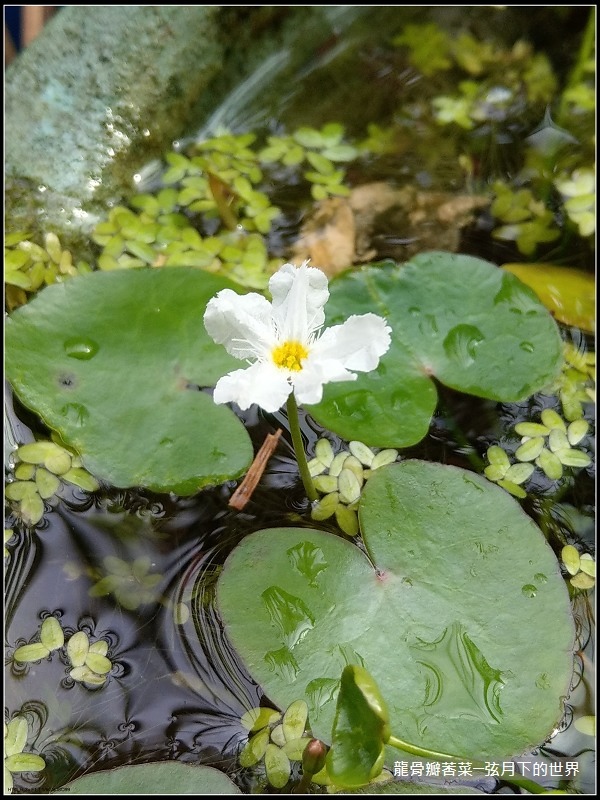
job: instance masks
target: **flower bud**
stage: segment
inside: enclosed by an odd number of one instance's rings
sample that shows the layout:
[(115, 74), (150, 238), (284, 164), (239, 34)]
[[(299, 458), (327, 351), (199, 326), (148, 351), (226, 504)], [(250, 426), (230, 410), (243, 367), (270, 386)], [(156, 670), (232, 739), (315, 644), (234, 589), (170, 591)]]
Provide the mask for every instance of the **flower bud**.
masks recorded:
[(303, 751), (302, 762), (303, 774), (313, 775), (321, 771), (324, 766), (327, 753), (327, 746), (320, 740), (313, 738), (308, 743)]

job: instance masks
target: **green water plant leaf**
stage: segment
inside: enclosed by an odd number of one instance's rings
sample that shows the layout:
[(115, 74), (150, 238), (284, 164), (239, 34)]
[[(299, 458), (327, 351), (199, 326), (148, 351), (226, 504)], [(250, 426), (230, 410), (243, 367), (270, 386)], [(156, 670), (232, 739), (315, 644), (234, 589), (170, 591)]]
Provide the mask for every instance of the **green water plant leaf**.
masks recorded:
[(211, 767), (169, 762), (125, 766), (114, 769), (98, 771), (92, 774), (81, 777), (67, 784), (60, 791), (80, 794), (158, 794), (162, 795), (181, 794), (240, 794), (241, 790), (223, 772)]
[[(217, 406), (203, 389), (239, 364), (209, 338), (204, 328), (203, 315), (208, 300), (223, 287), (245, 290), (226, 280), (195, 269), (182, 267), (175, 269), (148, 269), (96, 272), (42, 290), (30, 303), (16, 310), (6, 321), (6, 375), (22, 402), (38, 413), (45, 423), (81, 454), (84, 467), (95, 476), (117, 487), (140, 486), (187, 495), (202, 487), (240, 476), (248, 467), (253, 456), (250, 438), (241, 422), (227, 407)], [(71, 463), (55, 464), (52, 442), (30, 444), (32, 463), (44, 463), (51, 472), (67, 472)]]
[[(377, 470), (367, 482), (358, 507), (366, 554), (349, 540), (324, 531), (291, 527), (258, 531), (245, 538), (228, 557), (217, 585), (217, 602), (228, 636), (256, 680), (276, 706), (284, 708), (305, 694), (313, 736), (330, 743), (340, 676), (348, 663), (367, 669), (387, 703), (393, 735), (422, 747), (482, 761), (510, 758), (545, 740), (561, 717), (573, 666), (574, 625), (567, 591), (556, 557), (542, 533), (509, 494), (477, 474), (459, 468), (409, 459)], [(386, 749), (388, 765), (399, 757), (397, 751)]]
[(359, 440), (370, 446), (403, 447), (414, 445), (426, 435), (437, 403), (437, 393), (433, 379), (461, 392), (504, 402), (522, 400), (551, 383), (559, 375), (562, 362), (562, 343), (556, 323), (533, 291), (513, 275), (479, 258), (442, 252), (421, 253), (402, 266), (389, 261), (347, 271), (331, 281), (326, 324), (339, 324), (350, 315), (374, 312), (385, 316), (392, 329), (392, 344), (375, 371), (360, 375), (356, 381), (326, 385), (322, 403), (307, 407), (318, 422), (348, 440)]
[(352, 787), (364, 785), (380, 774), (384, 763), (385, 753), (385, 744), (390, 735), (388, 714), (386, 705), (370, 675), (363, 667), (354, 664), (346, 666), (342, 672), (332, 735), (332, 746), (327, 756), (327, 771), (335, 784)]

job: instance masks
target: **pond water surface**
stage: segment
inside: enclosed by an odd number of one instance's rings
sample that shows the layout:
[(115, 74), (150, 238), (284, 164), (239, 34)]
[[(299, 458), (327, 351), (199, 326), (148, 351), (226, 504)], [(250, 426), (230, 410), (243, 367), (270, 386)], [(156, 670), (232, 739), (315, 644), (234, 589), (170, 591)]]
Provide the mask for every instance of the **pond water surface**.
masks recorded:
[[(248, 709), (268, 702), (228, 642), (214, 602), (214, 585), (227, 555), (247, 534), (266, 527), (314, 526), (342, 535), (333, 522), (314, 523), (298, 476), (286, 416), (253, 410), (242, 415), (257, 450), (267, 435), (281, 428), (284, 433), (250, 502), (241, 513), (227, 504), (238, 482), (230, 482), (186, 498), (133, 488), (125, 490), (104, 486), (92, 495), (73, 488), (48, 502), (42, 523), (29, 530), (10, 509), (4, 526), (13, 530), (5, 566), (7, 666), (5, 684), (8, 717), (20, 710), (29, 720), (36, 752), (43, 756), (48, 768), (42, 773), (15, 774), (15, 793), (48, 792), (85, 773), (126, 764), (171, 759), (221, 768), (247, 793), (256, 788), (256, 778), (238, 766), (237, 756), (248, 735), (239, 718)], [(331, 120), (343, 123), (351, 136), (362, 136), (369, 121), (387, 125), (404, 102), (413, 103), (422, 77), (387, 45), (396, 31), (386, 25), (395, 18), (388, 8), (379, 20), (369, 18), (363, 29), (345, 21), (340, 7), (339, 36), (300, 69), (282, 97), (280, 114), (260, 106), (260, 81), (251, 103), (239, 92), (206, 122), (202, 133), (213, 136), (219, 125), (242, 131), (248, 123), (269, 133), (305, 125), (318, 127)], [(469, 397), (438, 386), (440, 401), (427, 437), (400, 455), (480, 470), (487, 447), (502, 438), (503, 432), (555, 402), (542, 394), (522, 403), (505, 404)], [(550, 788), (559, 785), (548, 765), (577, 760), (580, 772), (575, 784), (583, 794), (594, 790), (593, 741), (572, 726), (573, 717), (593, 714), (593, 595), (581, 593), (573, 601), (578, 634), (575, 677), (564, 720), (553, 737), (526, 757), (540, 764), (540, 782)], [(564, 541), (593, 549), (594, 483), (593, 467), (578, 472), (557, 491), (554, 482), (539, 477), (522, 505), (544, 532), (558, 555)], [(349, 182), (387, 181), (434, 191), (463, 192), (464, 179), (447, 131), (435, 134), (438, 151), (434, 155), (409, 140), (391, 154), (349, 168)], [(68, 678), (69, 662), (58, 655), (21, 665), (10, 657), (16, 648), (34, 640), (42, 620), (56, 616), (67, 636), (78, 630), (108, 641), (113, 667), (106, 685), (94, 689)], [(269, 246), (273, 256), (286, 254), (309, 210), (298, 186), (273, 183), (272, 200), (284, 210), (284, 220), (271, 235)], [(490, 237), (489, 216), (483, 211), (458, 232), (457, 249), (499, 263), (523, 259), (513, 245)], [(512, 128), (513, 141), (491, 136), (481, 149), (483, 185), (499, 159), (506, 178), (519, 157), (511, 152), (533, 121), (524, 109), (520, 130)], [(10, 452), (15, 446), (48, 434), (42, 423), (9, 394), (7, 425), (10, 476)], [(415, 241), (398, 228), (398, 220), (381, 220), (371, 239), (376, 256), (406, 260)], [(309, 459), (320, 436), (325, 435), (338, 450), (344, 442), (303, 415), (301, 422)], [(562, 326), (564, 339), (593, 350), (593, 338), (573, 327)], [(95, 597), (93, 587), (110, 573), (122, 576), (111, 592)], [(591, 268), (584, 245), (574, 251), (571, 266)], [(511, 788), (490, 778), (479, 785), (485, 792), (513, 792)], [(564, 68), (565, 52), (552, 41), (557, 67)], [(291, 78), (273, 65), (277, 87)], [(585, 523), (575, 528), (569, 510)], [(592, 421), (593, 408), (586, 406), (586, 416)]]

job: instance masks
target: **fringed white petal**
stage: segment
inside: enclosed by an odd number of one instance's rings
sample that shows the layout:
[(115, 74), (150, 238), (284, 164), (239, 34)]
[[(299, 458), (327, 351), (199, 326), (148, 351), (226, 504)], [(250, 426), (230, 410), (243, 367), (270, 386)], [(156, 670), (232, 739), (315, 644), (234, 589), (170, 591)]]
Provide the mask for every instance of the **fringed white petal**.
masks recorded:
[[(210, 336), (234, 357), (254, 361), (247, 369), (236, 370), (221, 378), (215, 387), (214, 398), (216, 403), (236, 403), (243, 411), (255, 403), (268, 412), (275, 412), (284, 405), (293, 388), (298, 403), (315, 404), (321, 402), (324, 384), (331, 382), (352, 381), (357, 377), (354, 371), (367, 372), (376, 368), (380, 358), (389, 348), (391, 341), (391, 330), (383, 318), (371, 313), (359, 316), (352, 316), (342, 324), (318, 333), (324, 321), (324, 306), (329, 296), (327, 276), (304, 262), (299, 268), (287, 263), (271, 278), (269, 286), (273, 300), (270, 304), (263, 296), (255, 293), (239, 295), (229, 289), (222, 290), (208, 303), (204, 317), (205, 327)], [(286, 344), (301, 345), (308, 353), (300, 369), (285, 369), (274, 362), (274, 350)]]
[(267, 357), (276, 342), (275, 328), (272, 319), (272, 307), (268, 300), (262, 295), (255, 293), (240, 295), (230, 289), (224, 289), (209, 301), (204, 316), (204, 324), (208, 333), (215, 342), (224, 346), (229, 354), (241, 360)]
[(343, 367), (336, 359), (318, 359), (311, 354), (303, 365), (303, 369), (291, 375), (295, 396), (299, 404), (318, 404), (322, 398), (324, 384), (331, 382), (348, 381), (355, 380), (357, 376)]
[(343, 324), (326, 329), (318, 340), (313, 344), (313, 357), (320, 360), (336, 362), (345, 369), (367, 372), (376, 368), (382, 355), (386, 353), (391, 343), (391, 329), (383, 318), (375, 314), (369, 313), (360, 316), (354, 315), (348, 318)]
[(213, 397), (215, 403), (220, 404), (232, 402), (237, 404), (242, 410), (248, 409), (252, 404), (256, 404), (269, 413), (273, 413), (283, 406), (292, 390), (292, 386), (288, 379), (285, 371), (268, 362), (257, 362), (248, 368), (236, 370), (222, 377), (215, 386)]
[(323, 308), (329, 297), (327, 277), (321, 270), (307, 266), (308, 262), (304, 262), (299, 268), (289, 263), (284, 265), (270, 278), (269, 287), (273, 300), (272, 314), (278, 331), (279, 338), (307, 343), (313, 333), (324, 324), (324, 313)]

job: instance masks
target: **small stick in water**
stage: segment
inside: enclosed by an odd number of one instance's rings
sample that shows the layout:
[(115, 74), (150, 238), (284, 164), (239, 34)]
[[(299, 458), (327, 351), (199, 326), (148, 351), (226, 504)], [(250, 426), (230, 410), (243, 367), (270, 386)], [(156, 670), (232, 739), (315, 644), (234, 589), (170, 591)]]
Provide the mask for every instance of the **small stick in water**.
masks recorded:
[(262, 475), (266, 467), (268, 460), (276, 448), (280, 437), (282, 433), (282, 429), (278, 429), (275, 434), (268, 434), (265, 440), (256, 455), (245, 477), (230, 499), (228, 505), (238, 510), (242, 510), (248, 502)]

